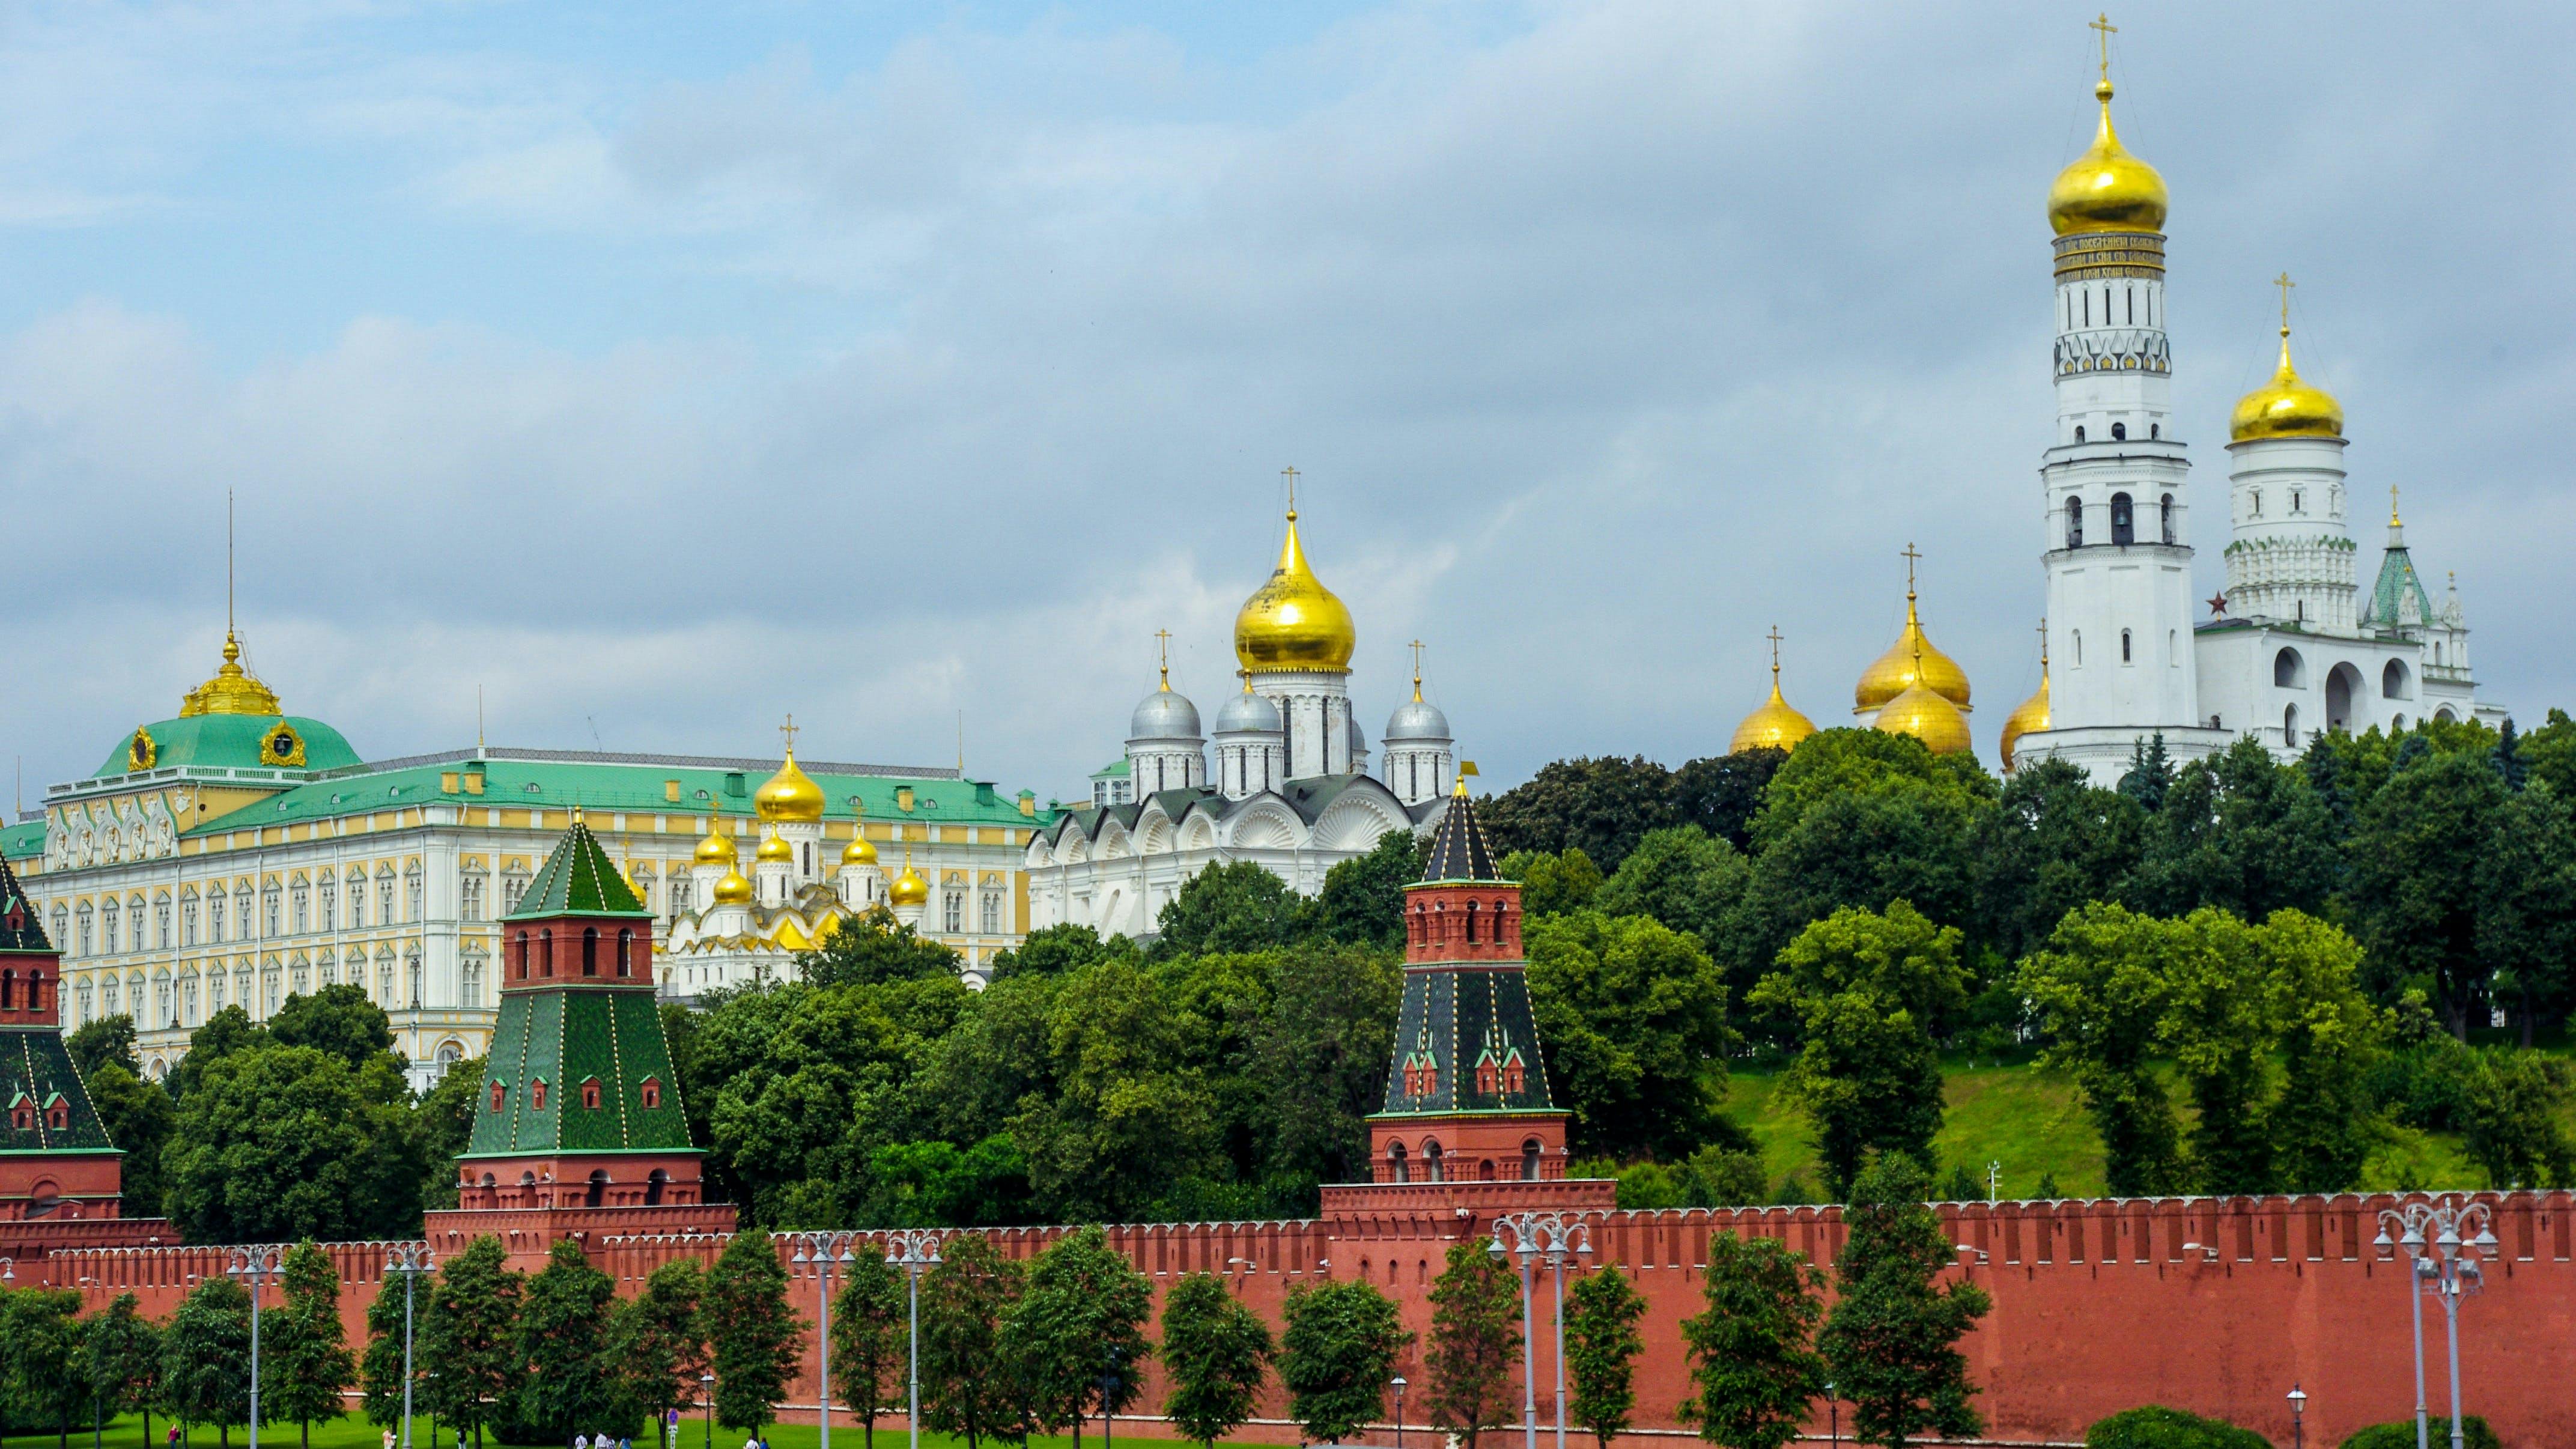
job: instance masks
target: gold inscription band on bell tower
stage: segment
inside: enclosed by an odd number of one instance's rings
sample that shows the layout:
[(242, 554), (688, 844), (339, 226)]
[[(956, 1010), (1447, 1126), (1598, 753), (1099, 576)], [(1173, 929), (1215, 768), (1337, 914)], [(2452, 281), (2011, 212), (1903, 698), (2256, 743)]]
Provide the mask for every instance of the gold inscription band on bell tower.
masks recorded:
[(2060, 282), (2134, 277), (2162, 279), (2165, 272), (2165, 237), (2153, 232), (2087, 232), (2061, 236), (2055, 240), (2055, 276)]

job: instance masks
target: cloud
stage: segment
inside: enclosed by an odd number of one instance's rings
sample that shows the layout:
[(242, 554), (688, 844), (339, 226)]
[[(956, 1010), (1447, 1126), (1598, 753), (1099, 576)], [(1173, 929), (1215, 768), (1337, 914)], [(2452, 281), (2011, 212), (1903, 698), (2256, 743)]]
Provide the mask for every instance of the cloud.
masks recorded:
[[(2045, 183), (2090, 135), (2089, 32), (2054, 12), (1676, 3), (1376, 6), (1252, 43), (1202, 15), (1154, 27), (943, 17), (860, 39), (797, 6), (744, 12), (700, 49), (570, 39), (523, 9), (293, 13), (249, 28), (64, 10), (0, 58), (68, 108), (0, 147), (0, 229), (12, 196), (152, 196), (151, 208), (69, 210), (6, 241), (42, 280), (0, 331), (0, 462), (31, 538), (17, 593), (35, 668), (80, 682), (0, 704), (31, 756), (78, 768), (210, 668), (221, 489), (243, 490), (247, 613), (274, 681), (380, 755), (454, 744), (474, 681), (509, 708), (513, 739), (717, 751), (764, 749), (773, 715), (828, 721), (841, 757), (946, 759), (964, 709), (971, 766), (1052, 795), (1113, 754), (1161, 626), (1181, 636), (1176, 678), (1205, 704), (1232, 686), (1227, 623), (1277, 549), (1278, 468), (1303, 468), (1306, 543), (1360, 619), (1359, 714), (1372, 733), (1401, 694), (1405, 639), (1430, 641), (1429, 684), (1498, 783), (1562, 753), (1710, 753), (1761, 695), (1765, 628), (1784, 629), (1791, 699), (1823, 722), (1902, 617), (1903, 545), (1924, 549), (1926, 625), (1976, 680), (1981, 743), (2032, 683), (2043, 533), (2035, 466), (2051, 428)], [(2357, 491), (2402, 482), (2419, 564), (2460, 571), (2485, 689), (2531, 715), (2576, 693), (2558, 641), (2576, 621), (2553, 564), (2576, 513), (2547, 425), (2576, 390), (2560, 244), (2576, 206), (2550, 68), (2572, 22), (2526, 15), (2511, 39), (2454, 16), (2293, 8), (2275, 23), (2297, 46), (2246, 45), (2240, 10), (2177, 6), (2121, 32), (2122, 132), (2172, 183), (2177, 401), (2195, 452), (2202, 593), (2218, 581), (2225, 409), (2269, 367), (2269, 276), (2298, 274), (2302, 366), (2346, 403)]]

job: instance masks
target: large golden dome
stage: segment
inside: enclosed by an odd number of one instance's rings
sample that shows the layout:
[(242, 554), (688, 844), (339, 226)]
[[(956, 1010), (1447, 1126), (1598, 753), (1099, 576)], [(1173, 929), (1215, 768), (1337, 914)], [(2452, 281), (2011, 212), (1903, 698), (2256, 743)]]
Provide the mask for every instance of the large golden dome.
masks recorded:
[(2279, 362), (2272, 380), (2240, 400), (2232, 413), (2230, 428), (2231, 442), (2282, 437), (2341, 438), (2344, 419), (2339, 402), (2326, 392), (2301, 380), (2293, 367), (2289, 345), (2289, 327), (2282, 326)]
[(2162, 177), (2152, 166), (2122, 149), (2109, 112), (2113, 89), (2106, 76), (2095, 89), (2102, 108), (2094, 145), (2061, 173), (2051, 187), (2047, 204), (2050, 223), (2056, 235), (2102, 232), (2161, 232), (2168, 210), (2168, 192)]
[(1242, 669), (1255, 673), (1297, 671), (1346, 672), (1355, 647), (1355, 628), (1348, 607), (1316, 578), (1303, 556), (1296, 527), (1296, 510), (1287, 513), (1287, 528), (1281, 555), (1272, 575), (1241, 607), (1235, 625), (1235, 646)]
[(1966, 753), (1973, 747), (1969, 726), (1958, 705), (1930, 689), (1917, 684), (1903, 691), (1879, 710), (1873, 724), (1877, 730), (1916, 736), (1935, 754)]
[(1930, 644), (1920, 625), (1915, 594), (1909, 587), (1907, 620), (1899, 638), (1861, 675), (1854, 692), (1856, 713), (1882, 708), (1919, 683), (1962, 710), (1971, 708), (1970, 682), (1959, 664)]
[(2042, 653), (2042, 678), (2035, 693), (2014, 710), (2004, 723), (2001, 736), (2001, 757), (2004, 770), (2008, 773), (2015, 769), (2015, 745), (2024, 734), (2046, 731), (2050, 728), (2050, 685), (2045, 653)]
[(928, 883), (913, 867), (907, 852), (902, 871), (889, 888), (888, 896), (890, 904), (897, 907), (912, 907), (925, 905), (931, 892)]
[(738, 850), (733, 838), (723, 830), (722, 816), (711, 816), (709, 832), (696, 846), (692, 862), (697, 865), (730, 865), (738, 860)]
[(827, 799), (822, 788), (800, 769), (790, 748), (786, 749), (783, 767), (759, 787), (755, 795), (755, 807), (762, 821), (808, 823), (822, 820)]
[(1729, 753), (1737, 753), (1756, 748), (1774, 748), (1787, 751), (1817, 731), (1812, 721), (1786, 703), (1779, 684), (1778, 632), (1775, 625), (1770, 636), (1773, 642), (1772, 680), (1769, 698), (1739, 724), (1730, 741)]
[(841, 851), (839, 859), (842, 866), (875, 866), (878, 862), (878, 852), (872, 842), (863, 833), (854, 837)]
[(750, 904), (754, 896), (754, 889), (750, 881), (740, 874), (738, 869), (729, 869), (726, 875), (719, 879), (713, 889), (713, 901), (717, 906)]

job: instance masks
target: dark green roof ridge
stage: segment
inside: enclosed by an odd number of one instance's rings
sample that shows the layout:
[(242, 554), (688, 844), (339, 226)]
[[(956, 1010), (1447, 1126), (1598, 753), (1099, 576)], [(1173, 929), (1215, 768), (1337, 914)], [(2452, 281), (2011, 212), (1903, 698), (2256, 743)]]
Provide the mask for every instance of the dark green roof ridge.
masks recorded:
[(503, 919), (528, 920), (565, 915), (602, 915), (646, 917), (650, 915), (585, 823), (577, 818), (528, 886), (517, 909)]

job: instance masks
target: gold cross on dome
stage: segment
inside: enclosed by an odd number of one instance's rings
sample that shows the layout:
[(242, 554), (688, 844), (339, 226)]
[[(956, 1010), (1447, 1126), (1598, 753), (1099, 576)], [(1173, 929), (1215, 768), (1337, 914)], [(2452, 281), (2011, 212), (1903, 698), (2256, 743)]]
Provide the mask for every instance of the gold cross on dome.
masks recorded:
[(2290, 290), (2296, 285), (2285, 271), (2274, 280), (2274, 285), (2279, 289), (2280, 295), (2281, 328), (2285, 337), (2289, 330), (2289, 318)]
[(1157, 630), (1155, 636), (1158, 640), (1160, 673), (1163, 689), (1168, 690), (1168, 644), (1172, 634), (1167, 629)]
[(2111, 34), (2117, 33), (2118, 28), (2108, 22), (2106, 12), (2098, 15), (2096, 21), (2088, 23), (2088, 28), (2092, 28), (2099, 32), (2101, 52), (2101, 76), (2106, 82), (2108, 77), (2108, 42)]
[(785, 716), (784, 722), (779, 728), (787, 751), (791, 753), (795, 736), (799, 732), (799, 728), (794, 724), (792, 714)]
[(1783, 638), (1775, 623), (1766, 636), (1770, 642), (1771, 658), (1771, 667), (1776, 679), (1780, 666), (1780, 644)]
[(1906, 548), (1900, 555), (1908, 560), (1908, 593), (1910, 598), (1916, 591), (1916, 564), (1922, 556), (1910, 540)]
[(1296, 484), (1299, 474), (1293, 466), (1282, 468), (1282, 475), (1286, 482), (1288, 497), (1288, 515), (1292, 522), (1296, 515)]

